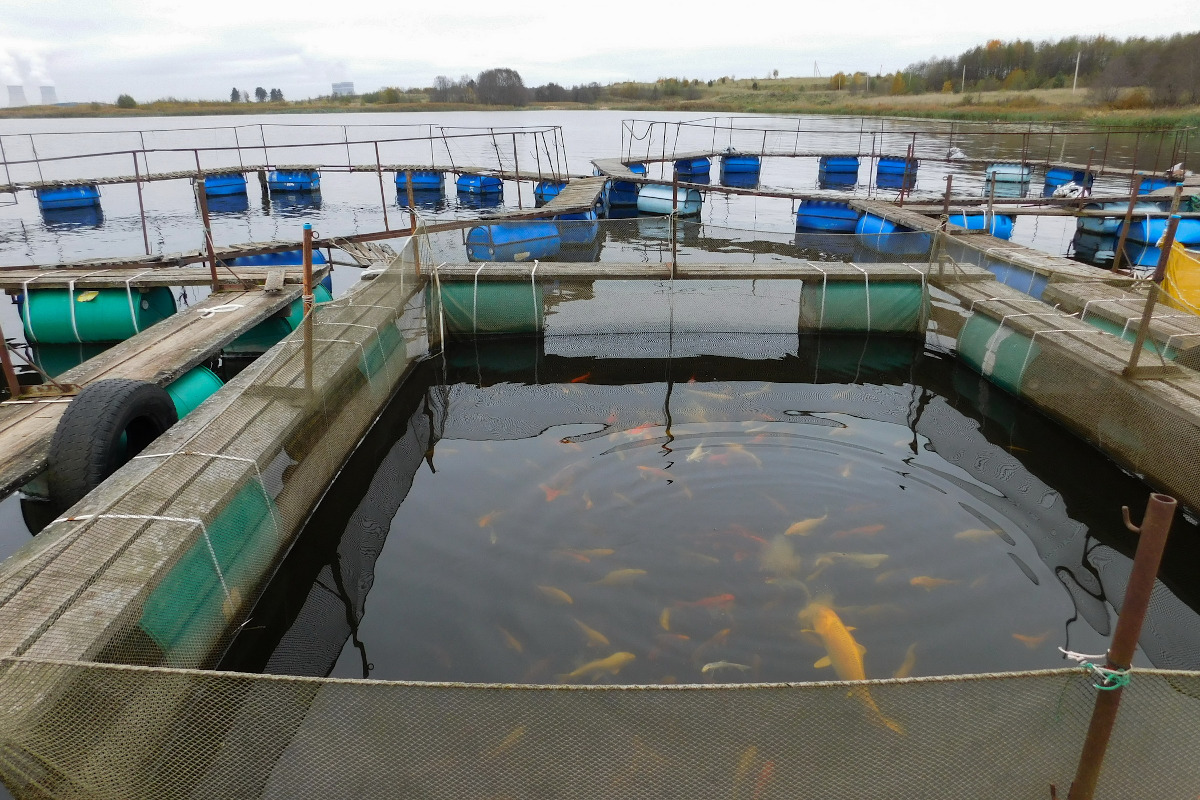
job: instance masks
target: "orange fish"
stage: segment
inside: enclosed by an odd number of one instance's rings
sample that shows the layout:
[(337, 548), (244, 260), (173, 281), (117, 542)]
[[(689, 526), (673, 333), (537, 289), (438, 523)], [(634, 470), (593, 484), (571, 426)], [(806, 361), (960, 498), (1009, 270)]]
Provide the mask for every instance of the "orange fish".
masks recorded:
[(761, 770), (756, 780), (752, 800), (758, 800), (774, 773), (775, 766), (773, 761), (767, 761)]
[(570, 380), (571, 383), (581, 383), (586, 382), (590, 378), (591, 374), (590, 372), (587, 372)]
[(674, 482), (674, 477), (664, 469), (648, 466), (639, 465), (637, 469), (641, 471), (645, 475), (664, 479), (670, 482)]
[(503, 512), (497, 510), (488, 513), (482, 516), (478, 520), (478, 524), (480, 528), (489, 527), (495, 519)]
[(557, 550), (554, 554), (559, 557), (570, 559), (582, 563), (590, 563), (591, 559), (587, 556), (581, 553), (568, 550)]
[(546, 502), (551, 502), (564, 493), (564, 490), (553, 488), (544, 483), (539, 485), (539, 488), (544, 490)]
[(651, 423), (647, 422), (626, 431), (627, 434), (631, 436), (639, 436), (647, 433), (655, 426)]
[(764, 546), (768, 544), (765, 539), (752, 533), (747, 529), (745, 527), (735, 523), (731, 525), (729, 531), (734, 534), (753, 541)]
[(954, 580), (937, 578), (926, 576), (919, 576), (911, 579), (910, 584), (914, 586), (918, 586), (929, 591), (935, 588), (948, 585), (956, 584), (960, 581)]
[(708, 597), (695, 601), (679, 601), (674, 604), (678, 607), (720, 608), (726, 608), (734, 602), (735, 595), (728, 593)]
[(844, 538), (857, 535), (870, 536), (882, 531), (886, 527), (882, 524), (873, 524), (851, 529), (838, 531), (832, 534), (831, 538)]
[(618, 416), (616, 412), (612, 412), (606, 419), (606, 425), (614, 425), (618, 420)]
[(1024, 635), (1016, 633), (1012, 634), (1013, 638), (1021, 642), (1027, 647), (1031, 649), (1035, 649), (1046, 641), (1052, 633), (1051, 629), (1042, 634), (1037, 636)]

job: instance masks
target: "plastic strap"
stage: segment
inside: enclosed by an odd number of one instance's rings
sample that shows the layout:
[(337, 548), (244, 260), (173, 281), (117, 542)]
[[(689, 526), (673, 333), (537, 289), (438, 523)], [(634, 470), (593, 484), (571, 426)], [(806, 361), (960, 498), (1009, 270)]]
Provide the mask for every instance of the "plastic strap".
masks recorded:
[(141, 332), (132, 295), (131, 282), (155, 270), (148, 270), (126, 279), (125, 283), (129, 307), (131, 316), (131, 320), (135, 334)]
[(536, 333), (536, 327), (538, 323), (539, 314), (541, 310), (537, 301), (536, 286), (536, 282), (535, 278), (539, 263), (538, 259), (535, 259), (530, 278), (531, 280), (531, 296), (534, 314), (535, 335)]
[(68, 283), (68, 295), (69, 313), (73, 334), (77, 343), (82, 343), (78, 330), (75, 309), (75, 301), (74, 294), (75, 280), (73, 277)]
[(145, 454), (136, 456), (131, 460), (163, 458), (179, 455), (188, 455), (248, 463), (254, 466), (258, 481), (272, 518), (277, 534), (281, 530), (274, 502), (268, 494), (265, 485), (265, 481), (256, 460), (243, 457), (193, 451), (182, 450), (168, 453)]
[(365, 353), (365, 349), (362, 343), (351, 340), (339, 339), (322, 339), (314, 338), (310, 341), (325, 343), (337, 343), (350, 344), (358, 347), (362, 356), (367, 378), (369, 382), (372, 378), (369, 367), (369, 363), (366, 358)]
[(472, 315), (473, 327), (473, 334), (477, 336), (477, 330), (478, 326), (477, 313), (478, 279), (485, 265), (481, 265), (476, 271), (474, 276), (473, 299)]
[(29, 291), (29, 284), (38, 278), (37, 277), (25, 280), (22, 284), (22, 293), (24, 297), (25, 308), (24, 319), (25, 326), (28, 330), (29, 334), (29, 339), (36, 343), (37, 339), (33, 324), (32, 315), (32, 306), (31, 297)]
[(871, 316), (870, 296), (869, 277), (869, 273), (856, 264), (852, 263), (850, 265), (861, 272), (864, 277), (864, 287), (867, 322), (867, 333), (871, 332), (872, 323)]

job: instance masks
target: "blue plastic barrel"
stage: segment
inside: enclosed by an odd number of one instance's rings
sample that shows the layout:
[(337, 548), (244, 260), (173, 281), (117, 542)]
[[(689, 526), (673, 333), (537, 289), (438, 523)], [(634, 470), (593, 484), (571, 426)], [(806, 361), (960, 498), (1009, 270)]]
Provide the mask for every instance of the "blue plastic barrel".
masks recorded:
[(273, 170), (269, 172), (267, 181), (269, 190), (273, 192), (314, 192), (320, 190), (320, 175), (318, 170), (312, 169), (285, 170)]
[(884, 157), (879, 159), (877, 166), (876, 183), (880, 188), (899, 189), (912, 189), (916, 184), (918, 165), (918, 161), (903, 158), (889, 157)]
[[(442, 192), (444, 183), (444, 175), (442, 171), (436, 170), (411, 170), (412, 188), (414, 192)], [(408, 189), (408, 172), (398, 171), (395, 175), (395, 183), (397, 190), (406, 193)]]
[(706, 157), (699, 157), (676, 160), (674, 163), (674, 167), (680, 179), (709, 175), (711, 166), (710, 160)]
[(501, 179), (497, 177), (465, 173), (458, 176), (456, 183), (457, 188), (460, 193), (475, 194), (501, 194), (503, 190), (503, 184)]
[(569, 246), (590, 245), (596, 241), (599, 231), (598, 214), (594, 211), (576, 213), (560, 215), (555, 217), (562, 246)]
[(469, 231), (467, 237), (467, 255), (469, 261), (498, 261), (511, 262), (544, 259), (557, 253), (562, 243), (558, 227), (553, 221), (532, 221), (504, 223), (476, 226)]
[(1156, 190), (1169, 187), (1173, 185), (1167, 178), (1156, 176), (1143, 176), (1139, 184), (1137, 194), (1142, 195), (1147, 194)]
[[(629, 207), (636, 206), (639, 192), (639, 184), (626, 181), (613, 181), (609, 186), (608, 207)], [(640, 175), (644, 175), (648, 172), (646, 165), (641, 163), (634, 163), (627, 165), (630, 172)]]
[(819, 172), (834, 173), (852, 173), (857, 179), (860, 163), (858, 157), (844, 156), (822, 156), (819, 160)]
[(988, 166), (985, 171), (985, 180), (994, 181), (1001, 183), (1007, 182), (1026, 183), (1031, 180), (1031, 168), (1027, 165), (1012, 163), (996, 163)]
[[(1127, 238), (1132, 242), (1155, 244), (1164, 236), (1168, 220), (1161, 217), (1157, 218), (1135, 217), (1131, 220)], [(1175, 241), (1185, 245), (1200, 244), (1200, 219), (1192, 218), (1180, 219), (1175, 236)]]
[(566, 186), (566, 182), (552, 181), (540, 181), (535, 185), (534, 192), (534, 196), (536, 204), (543, 205), (554, 199), (562, 190)]
[(951, 224), (961, 226), (970, 230), (986, 230), (992, 235), (998, 238), (1007, 240), (1011, 238), (1015, 221), (1014, 216), (994, 214), (990, 215), (983, 213), (972, 213), (968, 214), (958, 213), (949, 216), (947, 221)]
[(1081, 187), (1091, 189), (1094, 183), (1094, 174), (1087, 173), (1083, 170), (1076, 170), (1065, 167), (1050, 167), (1046, 173), (1043, 195), (1048, 197), (1052, 195), (1055, 190), (1068, 183), (1073, 183)]
[(721, 156), (721, 169), (723, 173), (759, 173), (761, 169), (761, 161), (759, 156), (731, 153), (727, 153)]
[(247, 190), (247, 183), (245, 175), (240, 173), (225, 173), (221, 174), (206, 175), (204, 179), (204, 190), (207, 197), (245, 194)]
[(814, 231), (834, 233), (854, 233), (863, 212), (854, 209), (844, 202), (810, 199), (806, 199), (801, 201), (796, 213), (796, 230), (801, 231)]
[(861, 242), (868, 248), (877, 252), (893, 255), (913, 255), (921, 253), (927, 253), (932, 245), (932, 239), (930, 234), (912, 230), (868, 213), (860, 218), (854, 231)]
[(42, 210), (52, 209), (77, 208), (96, 206), (100, 204), (100, 195), (98, 187), (94, 184), (77, 184), (55, 187), (46, 187), (35, 190), (35, 194)]

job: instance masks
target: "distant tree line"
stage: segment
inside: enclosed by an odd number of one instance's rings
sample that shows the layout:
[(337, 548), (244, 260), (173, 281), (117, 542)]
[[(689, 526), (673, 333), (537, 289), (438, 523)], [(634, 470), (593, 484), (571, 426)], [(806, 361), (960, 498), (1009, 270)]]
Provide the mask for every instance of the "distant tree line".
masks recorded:
[(1150, 39), (1138, 37), (1121, 40), (1100, 36), (1088, 38), (1074, 37), (1045, 42), (992, 40), (952, 58), (936, 58), (910, 65), (899, 75), (906, 93), (962, 90), (965, 69), (965, 91), (1018, 90), (1072, 86), (1078, 57), (1079, 85), (1088, 87), (1096, 101), (1112, 102), (1126, 89), (1145, 89), (1147, 104), (1169, 106), (1200, 102), (1200, 31)]
[[(268, 90), (261, 86), (254, 89), (254, 97), (257, 102), (281, 102), (285, 99), (283, 93), (280, 89), (274, 88)], [(235, 87), (230, 92), (230, 103), (246, 102), (250, 102), (250, 93), (245, 90), (240, 90)]]

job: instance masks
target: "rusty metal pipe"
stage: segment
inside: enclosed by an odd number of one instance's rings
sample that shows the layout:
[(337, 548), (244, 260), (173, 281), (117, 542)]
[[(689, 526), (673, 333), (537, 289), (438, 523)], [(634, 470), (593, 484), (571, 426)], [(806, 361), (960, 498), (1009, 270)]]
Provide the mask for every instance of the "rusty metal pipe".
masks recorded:
[(312, 310), (314, 302), (313, 291), (313, 233), (311, 223), (305, 223), (303, 227), (302, 255), (303, 273), (303, 282), (302, 295), (304, 314), (307, 318)]
[[(1134, 653), (1177, 505), (1175, 498), (1159, 493), (1151, 493), (1140, 529), (1130, 522), (1128, 506), (1122, 508), (1123, 519), (1130, 530), (1140, 535), (1121, 611), (1107, 656), (1108, 669), (1128, 670)], [(1068, 796), (1069, 800), (1091, 800), (1094, 795), (1108, 742), (1115, 722), (1123, 690), (1119, 687), (1098, 693), (1075, 777)]]

